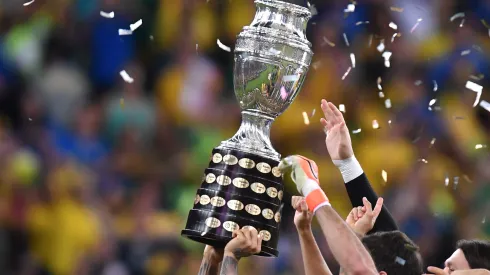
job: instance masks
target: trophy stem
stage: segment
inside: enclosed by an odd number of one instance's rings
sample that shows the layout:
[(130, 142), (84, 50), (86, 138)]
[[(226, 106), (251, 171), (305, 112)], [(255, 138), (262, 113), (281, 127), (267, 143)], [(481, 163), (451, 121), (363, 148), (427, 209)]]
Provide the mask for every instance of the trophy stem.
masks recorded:
[(274, 118), (266, 114), (260, 112), (242, 111), (242, 120), (241, 125), (238, 131), (231, 139), (222, 142), (218, 148), (230, 148), (241, 151), (254, 154), (278, 161), (279, 161), (281, 156), (273, 147), (270, 140), (270, 131)]

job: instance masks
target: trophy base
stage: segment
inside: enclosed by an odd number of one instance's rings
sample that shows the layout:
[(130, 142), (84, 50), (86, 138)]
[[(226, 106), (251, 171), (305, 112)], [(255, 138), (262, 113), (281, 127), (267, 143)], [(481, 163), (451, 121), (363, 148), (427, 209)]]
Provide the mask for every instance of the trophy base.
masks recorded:
[(193, 208), (189, 213), (186, 226), (181, 235), (198, 242), (222, 248), (231, 240), (233, 231), (246, 226), (254, 227), (263, 237), (261, 252), (257, 256), (278, 257), (277, 248), (282, 207), (283, 191), (282, 176), (277, 167), (279, 162), (258, 155), (231, 149), (217, 148), (213, 149), (211, 160), (202, 180), (201, 188), (198, 189)]

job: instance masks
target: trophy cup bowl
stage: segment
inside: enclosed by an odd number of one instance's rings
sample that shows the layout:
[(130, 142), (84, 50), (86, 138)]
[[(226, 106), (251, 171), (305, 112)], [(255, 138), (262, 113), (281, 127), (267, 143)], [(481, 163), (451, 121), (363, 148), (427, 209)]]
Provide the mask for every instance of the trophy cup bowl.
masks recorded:
[(208, 167), (204, 172), (201, 185), (197, 192), (193, 207), (190, 211), (185, 229), (182, 231), (182, 235), (192, 240), (218, 247), (224, 247), (231, 238), (234, 230), (247, 226), (253, 226), (263, 237), (261, 256), (278, 256), (277, 248), (282, 207), (283, 191), (282, 175), (277, 167), (281, 156), (272, 146), (270, 139), (270, 127), (275, 118), (284, 112), (299, 93), (312, 59), (311, 43), (306, 39), (305, 30), (312, 13), (307, 8), (277, 0), (255, 0), (256, 12), (253, 22), (249, 26), (245, 26), (238, 36), (234, 53), (234, 82), (235, 94), (242, 111), (242, 123), (236, 134), (213, 149)]

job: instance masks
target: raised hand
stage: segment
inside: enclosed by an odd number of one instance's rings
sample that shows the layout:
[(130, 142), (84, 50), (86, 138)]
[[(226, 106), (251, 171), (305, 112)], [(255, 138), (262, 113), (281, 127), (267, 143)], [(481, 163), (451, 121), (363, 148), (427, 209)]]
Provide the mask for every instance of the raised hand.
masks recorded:
[(346, 223), (351, 227), (351, 229), (355, 232), (363, 236), (369, 232), (373, 228), (377, 218), (381, 211), (383, 204), (383, 198), (379, 198), (373, 210), (371, 203), (365, 198), (363, 198), (363, 202), (364, 206), (360, 207), (354, 207), (346, 219)]
[(350, 158), (354, 154), (351, 142), (349, 131), (346, 125), (342, 114), (332, 102), (328, 102), (323, 98), (321, 102), (321, 107), (325, 117), (320, 119), (320, 121), (326, 132), (326, 146), (332, 160), (342, 160)]
[(245, 226), (241, 229), (233, 232), (233, 239), (225, 246), (224, 253), (224, 258), (222, 264), (220, 275), (238, 275), (238, 261), (243, 257), (247, 257), (261, 252), (262, 235), (259, 235), (256, 229), (250, 226)]
[(304, 197), (298, 196), (293, 196), (292, 199), (292, 206), (296, 211), (294, 217), (294, 223), (296, 227), (299, 232), (311, 230), (311, 222), (313, 217), (313, 213), (312, 213), (308, 210), (308, 206)]

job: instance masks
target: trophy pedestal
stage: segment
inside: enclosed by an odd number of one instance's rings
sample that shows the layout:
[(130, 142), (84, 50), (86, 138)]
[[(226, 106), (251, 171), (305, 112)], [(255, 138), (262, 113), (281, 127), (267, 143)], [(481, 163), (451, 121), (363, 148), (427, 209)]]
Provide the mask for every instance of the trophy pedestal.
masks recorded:
[(252, 226), (263, 235), (262, 248), (260, 256), (278, 256), (277, 248), (281, 216), (283, 193), (282, 176), (277, 167), (280, 162), (253, 154), (225, 148), (215, 148), (212, 152), (210, 163), (204, 174), (201, 186), (198, 190), (194, 203), (194, 208), (190, 210), (186, 226), (181, 235), (192, 240), (217, 247), (224, 247), (232, 238), (232, 231), (246, 226)]

